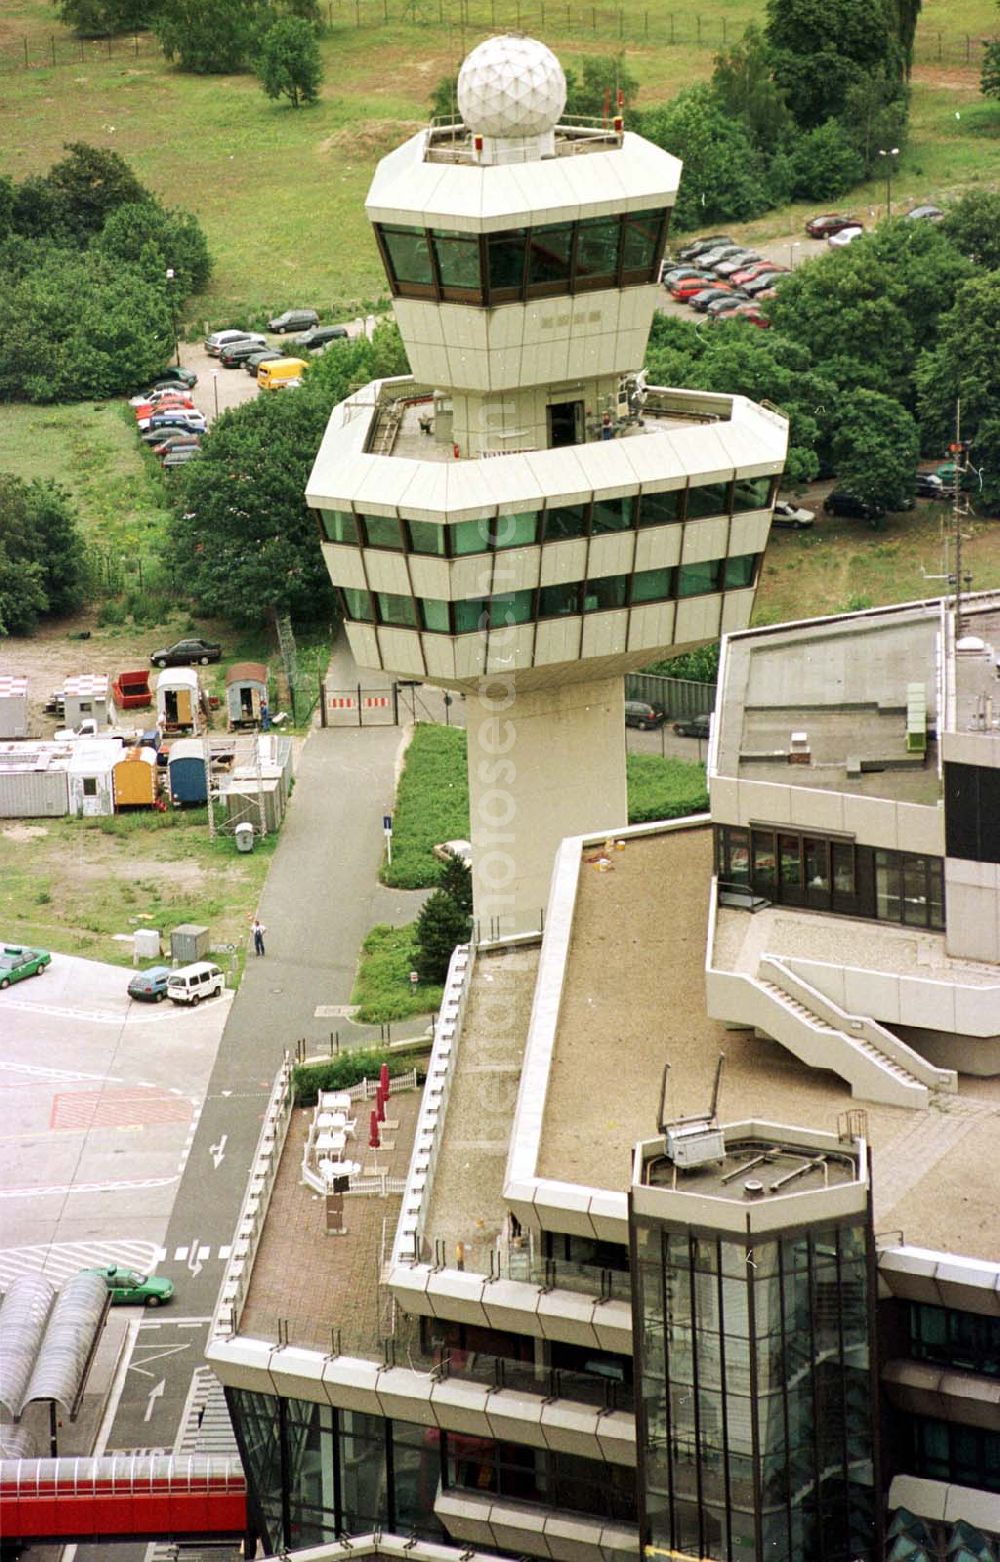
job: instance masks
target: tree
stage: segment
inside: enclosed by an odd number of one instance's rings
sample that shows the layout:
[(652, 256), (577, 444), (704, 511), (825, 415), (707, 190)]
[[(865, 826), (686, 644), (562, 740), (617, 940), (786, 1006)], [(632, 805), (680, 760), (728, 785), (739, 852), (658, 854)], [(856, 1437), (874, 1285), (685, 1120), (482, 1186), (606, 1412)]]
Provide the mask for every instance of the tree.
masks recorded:
[(898, 402), (877, 393), (858, 389), (841, 397), (838, 406), (837, 425), (833, 440), (833, 456), (839, 487), (882, 512), (896, 510), (913, 498), (914, 476), (919, 449), (919, 438), (915, 420)]
[(76, 235), (85, 238), (100, 231), (111, 212), (119, 206), (144, 200), (149, 195), (125, 160), (115, 152), (97, 148), (82, 142), (66, 144), (67, 157), (52, 166), (45, 180), (60, 201), (65, 222)]
[(31, 634), (43, 614), (71, 612), (81, 602), (84, 562), (82, 541), (68, 494), (51, 482), (26, 483), (10, 474), (0, 473), (0, 516), (4, 517), (0, 538), (0, 634)]
[(286, 96), (294, 108), (317, 101), (323, 77), (323, 65), (314, 27), (308, 21), (296, 16), (286, 16), (273, 23), (261, 37), (255, 61), (255, 70), (268, 97), (275, 99)]
[(754, 145), (769, 154), (776, 152), (781, 144), (788, 139), (794, 124), (784, 94), (772, 77), (770, 52), (763, 33), (755, 24), (746, 29), (741, 40), (730, 49), (716, 56), (711, 85), (719, 104), (728, 116), (740, 122)]
[(900, 34), (896, 0), (767, 0), (766, 38), (772, 52), (774, 80), (786, 91), (789, 108), (800, 126), (808, 130), (845, 111), (848, 92), (865, 74), (886, 72), (893, 81), (905, 79), (906, 57)]
[(439, 879), (439, 886), (453, 901), (466, 916), (471, 917), (473, 912), (473, 894), (471, 869), (463, 859), (450, 853), (448, 859), (443, 867)]
[(1000, 363), (996, 351), (1000, 320), (1000, 272), (993, 271), (964, 283), (955, 293), (953, 305), (941, 318), (936, 344), (922, 354), (917, 369), (918, 405), (924, 448), (940, 453), (954, 434), (957, 406), (961, 409), (961, 435), (977, 444), (982, 426), (1000, 419)]
[(639, 90), (639, 82), (626, 66), (624, 53), (608, 55), (590, 55), (585, 58), (579, 78), (573, 73), (567, 73), (567, 90), (566, 113), (572, 115), (613, 117), (619, 112), (618, 93), (622, 95), (622, 110), (627, 113), (633, 106)]
[(995, 98), (1000, 97), (1000, 39), (993, 39), (984, 48), (981, 73), (980, 90), (984, 96)]
[(208, 282), (212, 264), (206, 238), (196, 218), (190, 213), (165, 210), (151, 199), (118, 207), (108, 218), (95, 244), (102, 253), (116, 260), (139, 265), (152, 246), (154, 263), (150, 280), (162, 287), (168, 267), (174, 271), (178, 299), (202, 291)]
[(684, 161), (684, 168), (673, 215), (673, 231), (681, 231), (719, 221), (750, 219), (767, 209), (769, 202), (763, 161), (741, 125), (725, 114), (707, 83), (683, 91), (668, 103), (643, 115), (643, 132), (651, 140)]
[(151, 23), (168, 59), (176, 59), (182, 69), (205, 74), (233, 73), (245, 69), (251, 55), (263, 9), (262, 0), (170, 0), (169, 4), (156, 8)]
[(863, 162), (863, 177), (869, 177), (879, 165), (880, 149), (904, 148), (907, 130), (908, 93), (883, 70), (865, 74), (846, 91), (844, 114), (839, 122)]
[(149, 8), (145, 0), (53, 0), (61, 21), (82, 37), (101, 37), (132, 31), (146, 30)]
[(837, 199), (862, 179), (865, 170), (863, 160), (853, 145), (845, 128), (839, 120), (832, 118), (799, 136), (790, 155), (793, 198), (809, 200)]
[(940, 227), (960, 253), (985, 270), (1000, 270), (1000, 194), (993, 191), (970, 190), (950, 209)]
[(469, 939), (469, 917), (445, 890), (438, 889), (432, 893), (422, 907), (415, 924), (415, 966), (421, 982), (439, 985), (446, 979), (449, 962), (455, 947)]

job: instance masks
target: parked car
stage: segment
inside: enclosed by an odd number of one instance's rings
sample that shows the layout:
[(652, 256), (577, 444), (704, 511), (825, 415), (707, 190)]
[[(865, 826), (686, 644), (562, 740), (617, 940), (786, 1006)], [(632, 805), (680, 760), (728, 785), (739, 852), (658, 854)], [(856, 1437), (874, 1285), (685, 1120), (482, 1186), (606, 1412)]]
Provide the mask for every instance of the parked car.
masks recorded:
[(253, 333), (238, 341), (229, 344), (221, 349), (219, 356), (220, 365), (227, 368), (240, 367), (252, 353), (267, 348), (266, 338), (258, 333)]
[(710, 235), (690, 242), (678, 251), (677, 257), (678, 261), (687, 261), (694, 256), (698, 256), (721, 245), (731, 244), (733, 240), (727, 235)]
[(233, 328), (218, 330), (205, 339), (204, 344), (205, 350), (212, 356), (218, 357), (223, 347), (227, 346), (252, 334), (245, 330)]
[(756, 328), (765, 329), (771, 329), (771, 322), (767, 316), (761, 312), (754, 300), (741, 305), (736, 309), (717, 317), (723, 320), (745, 320)]
[(762, 258), (753, 252), (742, 252), (740, 255), (719, 263), (714, 269), (717, 275), (731, 279), (738, 272), (759, 261)]
[(153, 430), (142, 437), (150, 444), (153, 454), (159, 457), (166, 455), (171, 450), (181, 448), (200, 448), (201, 436), (197, 432), (181, 429)]
[(222, 649), (220, 644), (196, 638), (178, 640), (170, 646), (151, 655), (150, 660), (152, 665), (159, 668), (174, 666), (206, 665), (221, 660)]
[(17, 982), (30, 976), (40, 975), (51, 962), (51, 953), (43, 949), (11, 944), (0, 946), (0, 989), (4, 989)]
[(736, 286), (743, 286), (749, 281), (765, 273), (773, 273), (777, 268), (776, 263), (764, 261), (757, 261), (734, 273), (730, 279)]
[(678, 720), (673, 723), (673, 731), (676, 735), (704, 739), (709, 737), (711, 717), (707, 714), (700, 714)]
[(661, 726), (665, 718), (663, 712), (658, 710), (652, 705), (644, 701), (629, 700), (625, 701), (625, 727), (633, 727), (643, 730), (652, 730)]
[(918, 471), (915, 475), (915, 493), (917, 498), (940, 499), (947, 497), (945, 485), (942, 479), (937, 472), (928, 472)]
[(223, 973), (219, 967), (209, 962), (200, 961), (170, 972), (167, 985), (167, 998), (176, 1003), (188, 1003), (197, 1008), (201, 1000), (223, 992), (225, 984)]
[(345, 326), (318, 326), (303, 332), (295, 337), (292, 345), (297, 348), (313, 351), (326, 346), (331, 342), (335, 340), (347, 339), (349, 334)]
[(139, 1001), (160, 1002), (166, 997), (167, 981), (171, 973), (171, 968), (166, 966), (153, 966), (145, 971), (137, 972), (131, 978), (127, 990), (130, 997)]
[(169, 365), (158, 374), (154, 382), (155, 385), (174, 383), (179, 383), (189, 388), (193, 388), (198, 383), (198, 377), (195, 371), (180, 365)]
[(207, 421), (203, 413), (195, 409), (173, 408), (154, 411), (151, 417), (145, 421), (145, 426), (151, 429), (164, 429), (174, 427), (180, 427), (201, 433), (207, 430)]
[(274, 318), (267, 321), (267, 329), (277, 334), (283, 334), (293, 331), (303, 331), (319, 326), (319, 315), (314, 309), (302, 308), (293, 308), (286, 311)]
[[(944, 487), (948, 492), (953, 493), (955, 488), (957, 471), (956, 465), (949, 461), (936, 468), (936, 476), (939, 477)], [(966, 467), (961, 477), (960, 487), (964, 491), (976, 491), (982, 486), (979, 473), (974, 467)]]
[(904, 215), (909, 220), (926, 220), (935, 222), (940, 221), (944, 218), (944, 212), (935, 205), (925, 204), (912, 209)]
[(865, 230), (862, 225), (858, 224), (845, 227), (828, 236), (827, 241), (828, 245), (836, 248), (845, 247), (864, 235)]
[(857, 219), (850, 215), (833, 213), (817, 215), (806, 222), (805, 230), (810, 237), (817, 239), (824, 239), (846, 227), (857, 225)]
[(778, 280), (787, 273), (776, 271), (761, 273), (741, 285), (743, 289), (751, 298), (755, 298), (762, 292), (773, 287)]
[(179, 382), (172, 382), (166, 386), (153, 386), (147, 391), (130, 398), (129, 405), (134, 408), (147, 404), (155, 404), (162, 400), (172, 398), (183, 399), (189, 406), (194, 404), (188, 388)]
[(710, 274), (695, 266), (678, 266), (664, 272), (661, 280), (665, 288), (669, 290), (673, 283)]
[[(696, 278), (691, 278), (676, 284), (670, 290), (673, 297), (679, 302), (687, 302), (693, 296), (707, 286), (716, 285), (716, 280), (709, 275)], [(728, 287), (728, 283), (720, 285)]]
[(873, 528), (877, 528), (881, 523), (883, 512), (873, 505), (844, 491), (834, 490), (825, 498), (823, 508), (826, 513), (844, 517), (866, 520)]
[(282, 354), (280, 348), (270, 347), (272, 348), (259, 349), (250, 355), (244, 360), (243, 367), (252, 377), (256, 378), (261, 363), (272, 361), (280, 361)]
[(798, 530), (813, 527), (815, 520), (815, 512), (796, 506), (787, 500), (779, 500), (775, 503), (772, 523), (774, 527)]
[(172, 469), (187, 463), (193, 460), (201, 458), (202, 453), (199, 445), (181, 445), (173, 447), (162, 455), (161, 462), (164, 469)]
[(748, 301), (748, 296), (739, 290), (734, 292), (714, 297), (707, 302), (704, 312), (712, 318), (717, 318), (721, 315), (732, 312)]
[(121, 1266), (110, 1266), (90, 1271), (102, 1275), (106, 1281), (112, 1305), (143, 1305), (150, 1308), (158, 1306), (171, 1299), (174, 1294), (174, 1283), (168, 1278), (138, 1273)]
[(719, 281), (712, 284), (707, 285), (688, 297), (686, 301), (696, 311), (703, 312), (707, 309), (708, 304), (723, 297), (731, 297), (732, 290), (729, 284)]

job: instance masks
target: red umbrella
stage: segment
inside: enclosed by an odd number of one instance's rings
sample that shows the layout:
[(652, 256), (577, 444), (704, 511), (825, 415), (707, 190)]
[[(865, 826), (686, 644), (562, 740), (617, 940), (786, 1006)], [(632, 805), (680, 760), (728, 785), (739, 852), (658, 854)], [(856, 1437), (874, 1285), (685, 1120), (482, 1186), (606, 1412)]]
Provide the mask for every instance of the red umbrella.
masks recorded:
[(380, 1146), (380, 1139), (379, 1122), (376, 1110), (372, 1110), (370, 1116), (370, 1128), (369, 1147), (376, 1151)]
[(385, 1100), (380, 1086), (376, 1093), (375, 1102), (376, 1100), (376, 1113), (378, 1122), (381, 1123), (385, 1121)]
[(379, 1085), (384, 1100), (388, 1100), (390, 1093), (390, 1078), (388, 1064), (383, 1062), (380, 1068)]

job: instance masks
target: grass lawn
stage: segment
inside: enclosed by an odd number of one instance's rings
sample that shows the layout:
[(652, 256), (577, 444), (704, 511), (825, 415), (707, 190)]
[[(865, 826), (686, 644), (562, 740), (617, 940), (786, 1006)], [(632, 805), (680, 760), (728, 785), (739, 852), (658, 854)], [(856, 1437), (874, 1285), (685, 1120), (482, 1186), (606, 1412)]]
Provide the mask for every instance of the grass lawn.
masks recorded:
[[(433, 845), (451, 839), (468, 839), (470, 825), (466, 761), (466, 734), (463, 730), (422, 723), (416, 727), (397, 791), (394, 818), (392, 865), (382, 864), (382, 882), (403, 888), (426, 887), (437, 883), (441, 866), (433, 855)], [(654, 755), (629, 755), (627, 766), (630, 823), (678, 816), (707, 808), (704, 766), (677, 760), (667, 760)]]
[(379, 1024), (417, 1014), (436, 1012), (441, 1002), (442, 988), (430, 985), (410, 984), (409, 973), (413, 969), (415, 953), (414, 938), (415, 922), (396, 928), (380, 924), (371, 930), (364, 941), (351, 1003), (359, 1006), (358, 1018), (364, 1023)]
[(210, 927), (212, 943), (233, 943), (241, 969), (248, 931), (277, 838), (257, 842), (253, 854), (237, 854), (232, 837), (208, 838), (205, 809), (163, 814), (146, 813), (93, 820), (8, 820), (0, 829), (0, 922), (4, 938), (125, 966), (131, 965), (131, 945), (114, 937), (141, 927), (157, 928), (166, 938), (179, 923), (192, 922)]

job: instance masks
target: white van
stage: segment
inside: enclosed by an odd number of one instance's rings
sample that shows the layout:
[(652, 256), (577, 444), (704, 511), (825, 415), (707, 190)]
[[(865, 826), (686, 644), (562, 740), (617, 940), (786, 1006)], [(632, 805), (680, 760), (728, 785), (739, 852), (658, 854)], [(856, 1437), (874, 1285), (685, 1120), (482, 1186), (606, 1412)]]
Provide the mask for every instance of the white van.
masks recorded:
[(190, 1003), (195, 1006), (203, 999), (223, 992), (225, 984), (224, 975), (217, 966), (208, 962), (197, 962), (170, 973), (167, 983), (166, 992), (168, 998), (179, 1003)]

